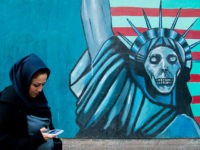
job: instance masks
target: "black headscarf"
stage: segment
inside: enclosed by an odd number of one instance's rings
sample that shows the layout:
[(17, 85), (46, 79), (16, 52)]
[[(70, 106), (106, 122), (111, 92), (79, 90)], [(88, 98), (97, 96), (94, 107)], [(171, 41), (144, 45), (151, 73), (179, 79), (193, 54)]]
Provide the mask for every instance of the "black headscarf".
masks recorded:
[(39, 57), (34, 54), (31, 54), (23, 58), (13, 65), (13, 66), (10, 71), (10, 78), (12, 82), (12, 84), (16, 92), (21, 99), (24, 104), (25, 104), (26, 110), (26, 111), (28, 114), (42, 117), (50, 117), (50, 109), (48, 105), (48, 103), (44, 94), (43, 91), (35, 98), (31, 98), (28, 93), (32, 78), (38, 71), (42, 70), (46, 70), (46, 71), (49, 77), (50, 71), (45, 64)]

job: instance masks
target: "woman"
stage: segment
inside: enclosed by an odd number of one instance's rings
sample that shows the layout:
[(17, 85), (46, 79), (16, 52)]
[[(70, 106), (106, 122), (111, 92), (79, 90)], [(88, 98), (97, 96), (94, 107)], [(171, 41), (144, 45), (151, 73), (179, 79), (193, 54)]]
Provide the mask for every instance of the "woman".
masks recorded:
[[(30, 54), (19, 61), (11, 68), (10, 73), (10, 77), (12, 84), (3, 90), (1, 94), (0, 105), (0, 150), (46, 150), (57, 149), (54, 146), (54, 140), (52, 140), (56, 138), (56, 135), (48, 134), (47, 131), (53, 129), (52, 119), (50, 109), (47, 101), (45, 96), (43, 92), (43, 88), (49, 76), (50, 71), (39, 57), (34, 54)], [(61, 139), (60, 142), (60, 149), (61, 147)]]

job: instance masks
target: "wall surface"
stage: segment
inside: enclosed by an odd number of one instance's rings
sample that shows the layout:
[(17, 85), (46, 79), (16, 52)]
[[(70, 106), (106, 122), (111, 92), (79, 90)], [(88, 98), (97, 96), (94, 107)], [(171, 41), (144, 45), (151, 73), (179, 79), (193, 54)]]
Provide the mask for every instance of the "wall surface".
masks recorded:
[(78, 129), (75, 119), (75, 106), (76, 100), (69, 88), (69, 74), (79, 56), (86, 46), (81, 23), (80, 12), (81, 0), (28, 0), (21, 0), (17, 1), (9, 0), (1, 0), (0, 3), (0, 91), (10, 84), (9, 71), (12, 65), (21, 58), (33, 52), (43, 59), (43, 60), (51, 70), (51, 74), (44, 90), (52, 110), (53, 120), (55, 127), (64, 129), (65, 131), (62, 136), (67, 137), (74, 137)]
[[(112, 72), (113, 66), (120, 64), (121, 60), (117, 63), (113, 63), (107, 62), (109, 67), (92, 68), (97, 64), (90, 59), (91, 53), (90, 49), (86, 59), (81, 62), (75, 78), (89, 76), (87, 79), (93, 78), (93, 80), (81, 80), (81, 86), (77, 85), (78, 89), (82, 88), (85, 93), (80, 94), (78, 90), (72, 90), (71, 79), (73, 70), (77, 65), (84, 53), (89, 47), (87, 43), (81, 18), (81, 12), (82, 0), (0, 0), (0, 91), (10, 84), (9, 71), (12, 65), (21, 58), (31, 53), (34, 53), (41, 57), (51, 70), (51, 74), (45, 87), (44, 91), (51, 107), (53, 117), (54, 127), (66, 130), (60, 137), (70, 139), (64, 140), (64, 145), (65, 149), (82, 149), (83, 146), (87, 149), (98, 149), (102, 148), (109, 149), (131, 148), (135, 147), (141, 147), (148, 145), (152, 148), (156, 145), (165, 147), (178, 146), (178, 149), (185, 149), (191, 145), (195, 150), (199, 144), (199, 140), (160, 140), (156, 141), (152, 140), (96, 140), (72, 140), (78, 133), (80, 128), (84, 129), (94, 123), (101, 122), (96, 126), (100, 128), (97, 132), (101, 132), (106, 125), (111, 124), (111, 135), (114, 127), (116, 130), (120, 123), (127, 127), (129, 132), (146, 127), (144, 132), (164, 131), (162, 123), (169, 125), (171, 120), (176, 121), (176, 115), (183, 111), (192, 118), (188, 118), (199, 132), (200, 114), (200, 62), (200, 45), (196, 45), (192, 50), (187, 51), (189, 47), (200, 39), (200, 20), (198, 19), (185, 37), (184, 33), (190, 26), (200, 15), (200, 1), (192, 0), (172, 0), (162, 1), (163, 13), (162, 23), (164, 27), (170, 28), (179, 9), (182, 8), (175, 30), (188, 42), (187, 47), (183, 42), (184, 52), (187, 62), (182, 63), (191, 70), (190, 75), (191, 79), (186, 84), (184, 81), (184, 90), (177, 88), (180, 91), (171, 95), (174, 101), (170, 101), (165, 94), (155, 96), (155, 87), (147, 85), (150, 89), (144, 87), (145, 80), (141, 79), (139, 75), (134, 76), (135, 72), (129, 69), (135, 65), (125, 66), (131, 61), (123, 58), (122, 73), (119, 73), (120, 69), (116, 69), (111, 77), (115, 78), (115, 75), (120, 75), (118, 82), (114, 82), (109, 78), (99, 76), (96, 78), (94, 73), (97, 69), (97, 75), (103, 75), (109, 69), (108, 73)], [(112, 28), (113, 34), (120, 39), (120, 45), (126, 45), (126, 52), (132, 56), (131, 46), (120, 37), (118, 31), (125, 36), (133, 43), (138, 36), (138, 33), (134, 26), (141, 32), (147, 31), (148, 22), (142, 10), (144, 7), (152, 28), (158, 28), (159, 24), (159, 12), (160, 0), (155, 0), (150, 3), (144, 0), (110, 0), (110, 7)], [(175, 98), (183, 108), (180, 112), (171, 109), (176, 103)], [(188, 125), (184, 125), (180, 127), (174, 126), (176, 131), (181, 134)], [(152, 101), (152, 96), (159, 97), (166, 97), (158, 102)], [(99, 61), (100, 65), (110, 59), (110, 57), (98, 57), (103, 59)], [(94, 98), (95, 96), (106, 97), (104, 103), (100, 105), (99, 98)], [(126, 105), (123, 98), (117, 102), (118, 98), (120, 94), (127, 98)], [(98, 28), (94, 28), (96, 32), (90, 33), (104, 33)], [(106, 15), (107, 14), (91, 12), (87, 14), (95, 14)], [(134, 25), (131, 28), (131, 23), (126, 21), (128, 17)], [(187, 130), (190, 138), (195, 135)], [(100, 19), (99, 26), (103, 27), (103, 21)], [(191, 99), (184, 100), (187, 97), (191, 94)], [(171, 32), (171, 36), (176, 36), (175, 32)], [(90, 104), (86, 108), (84, 104), (88, 102)], [(102, 106), (103, 109), (94, 108), (98, 106)], [(128, 111), (121, 113), (125, 107)], [(172, 131), (168, 136), (173, 138)], [(106, 86), (112, 84), (113, 89)], [(151, 111), (153, 115), (146, 117)], [(187, 86), (190, 93), (186, 94)], [(92, 134), (95, 129), (87, 132)], [(89, 81), (92, 81), (91, 85), (87, 86)], [(183, 114), (181, 118), (188, 119)], [(180, 37), (179, 42), (185, 41)], [(108, 7), (105, 2), (102, 6)], [(107, 110), (113, 113), (107, 114)], [(140, 130), (136, 133), (140, 136)], [(141, 114), (136, 116), (137, 111)], [(154, 131), (155, 123), (157, 128)], [(126, 91), (130, 91), (126, 96)], [(104, 93), (108, 93), (107, 98)], [(87, 101), (88, 96), (91, 101)], [(135, 102), (134, 99), (141, 100)], [(111, 111), (111, 107), (116, 105)], [(105, 118), (109, 120), (105, 123)], [(112, 119), (117, 116), (120, 118)], [(124, 116), (123, 120), (119, 117)], [(116, 122), (112, 125), (111, 121)], [(192, 62), (192, 68), (189, 67)], [(93, 137), (97, 138), (98, 134)], [(100, 40), (97, 38), (92, 40)], [(142, 37), (138, 43), (142, 41)], [(86, 90), (88, 86), (90, 90)], [(137, 120), (139, 122), (136, 127)], [(120, 132), (124, 134), (124, 130)], [(96, 21), (95, 19), (89, 21)], [(168, 101), (165, 103), (166, 98)], [(151, 36), (151, 34), (146, 35)]]
[[(77, 135), (81, 138), (148, 138), (199, 138), (199, 102), (200, 98), (199, 89), (199, 52), (200, 46), (198, 41), (199, 37), (199, 20), (195, 20), (199, 13), (199, 2), (189, 3), (179, 3), (171, 1), (162, 1), (156, 0), (151, 3), (147, 3), (143, 1), (117, 1), (119, 0), (101, 1), (83, 0), (81, 10), (82, 20), (88, 48), (80, 57), (73, 69), (70, 75), (70, 87), (77, 99), (76, 108), (76, 120), (80, 130)], [(186, 132), (181, 132), (186, 128)]]

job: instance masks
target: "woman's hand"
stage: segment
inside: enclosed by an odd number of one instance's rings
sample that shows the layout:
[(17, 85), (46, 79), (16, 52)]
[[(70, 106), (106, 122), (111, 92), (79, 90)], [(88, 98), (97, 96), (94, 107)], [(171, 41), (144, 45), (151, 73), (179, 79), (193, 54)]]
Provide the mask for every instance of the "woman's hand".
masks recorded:
[(46, 133), (47, 129), (43, 127), (43, 128), (40, 129), (41, 132), (43, 137), (46, 141), (49, 139), (55, 138), (56, 136), (57, 135), (47, 133), (47, 131)]

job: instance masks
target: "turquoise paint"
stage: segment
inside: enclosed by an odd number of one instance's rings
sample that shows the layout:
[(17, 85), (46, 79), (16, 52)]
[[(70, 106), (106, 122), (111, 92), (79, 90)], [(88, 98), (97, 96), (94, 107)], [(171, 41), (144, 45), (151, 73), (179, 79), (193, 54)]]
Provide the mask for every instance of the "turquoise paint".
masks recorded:
[(192, 111), (195, 117), (196, 116), (200, 116), (200, 110), (199, 112), (200, 104), (191, 104)]
[[(146, 1), (148, 0), (123, 0), (125, 1), (117, 0), (110, 0), (111, 4), (111, 6), (115, 7), (124, 6), (130, 6), (148, 8), (148, 7), (153, 8), (158, 8), (159, 4), (160, 4), (160, 0)], [(196, 0), (162, 0), (163, 9), (164, 8), (200, 8), (200, 1)]]
[(69, 74), (74, 65), (86, 47), (80, 16), (80, 10), (81, 0), (38, 0), (19, 0), (15, 1), (11, 0), (4, 0), (0, 2), (0, 78), (0, 90), (9, 85), (10, 81), (8, 75), (10, 69), (14, 62), (26, 55), (33, 52), (41, 57), (51, 69), (51, 74), (48, 82), (44, 89), (50, 105), (52, 108), (53, 120), (56, 128), (61, 128), (65, 130), (61, 137), (73, 138), (78, 130), (75, 120), (75, 108), (76, 100), (69, 88)]
[(195, 82), (190, 82), (189, 81), (188, 86), (191, 96), (199, 96), (200, 94), (200, 89), (199, 91), (200, 83), (198, 82), (199, 83)]
[[(127, 18), (131, 20), (133, 24), (137, 27), (140, 27), (147, 28), (145, 20), (143, 16), (138, 16), (140, 17), (130, 16), (113, 16), (112, 19), (112, 23), (113, 27), (130, 27), (130, 25), (127, 20)], [(196, 20), (196, 16), (195, 18), (187, 17), (189, 18), (183, 17), (181, 19), (180, 17), (175, 27), (175, 29), (184, 30), (188, 29), (192, 23)], [(172, 25), (175, 18), (176, 17), (163, 17), (163, 27), (167, 28), (171, 28)], [(148, 17), (149, 20), (152, 28), (154, 28), (158, 27), (158, 17)], [(197, 20), (195, 24), (192, 26), (191, 30), (199, 30), (200, 28), (200, 20)], [(184, 25), (183, 23), (184, 21)], [(142, 13), (142, 10), (141, 11)]]
[(192, 67), (191, 74), (200, 74), (200, 62), (196, 61), (193, 61)]

